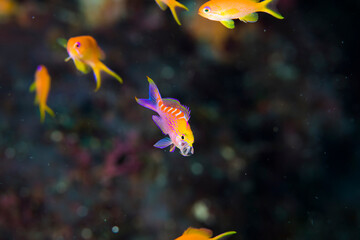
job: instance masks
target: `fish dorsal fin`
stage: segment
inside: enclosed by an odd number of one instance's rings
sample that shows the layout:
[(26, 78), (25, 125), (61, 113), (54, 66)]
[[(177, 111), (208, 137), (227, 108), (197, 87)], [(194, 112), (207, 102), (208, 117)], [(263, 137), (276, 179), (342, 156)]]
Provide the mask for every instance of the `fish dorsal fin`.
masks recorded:
[(200, 229), (190, 227), (182, 234), (185, 235), (199, 235), (209, 238), (213, 235), (211, 234), (213, 234), (211, 230), (204, 228), (198, 228)]
[(190, 111), (188, 107), (181, 105), (179, 101), (175, 99), (169, 98), (165, 98), (164, 97), (163, 102), (166, 107), (172, 107), (181, 110), (185, 115), (186, 120), (189, 120), (190, 118)]

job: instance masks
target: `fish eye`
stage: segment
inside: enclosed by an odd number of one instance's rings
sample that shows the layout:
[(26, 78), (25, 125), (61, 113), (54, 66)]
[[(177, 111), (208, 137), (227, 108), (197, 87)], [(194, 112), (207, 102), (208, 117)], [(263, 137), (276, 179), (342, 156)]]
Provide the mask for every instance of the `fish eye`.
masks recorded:
[(209, 13), (211, 11), (210, 7), (205, 7), (203, 11), (205, 12), (203, 13)]
[(181, 136), (181, 139), (184, 140), (186, 138), (183, 136)]
[(77, 42), (73, 45), (77, 48), (79, 48), (81, 44), (79, 43), (81, 42)]

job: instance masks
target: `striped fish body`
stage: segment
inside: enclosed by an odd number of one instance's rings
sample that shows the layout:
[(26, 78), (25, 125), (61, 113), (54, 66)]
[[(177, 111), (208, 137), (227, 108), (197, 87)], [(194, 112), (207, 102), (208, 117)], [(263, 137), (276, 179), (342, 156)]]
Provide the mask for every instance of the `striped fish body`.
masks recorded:
[(184, 109), (184, 107), (179, 107), (180, 103), (177, 100), (173, 99), (159, 99), (157, 102), (157, 112), (162, 120), (162, 123), (163, 127), (161, 128), (166, 135), (167, 133), (170, 137), (174, 131), (175, 132), (180, 135), (181, 130), (182, 129), (188, 125), (189, 116), (188, 114), (188, 110)]

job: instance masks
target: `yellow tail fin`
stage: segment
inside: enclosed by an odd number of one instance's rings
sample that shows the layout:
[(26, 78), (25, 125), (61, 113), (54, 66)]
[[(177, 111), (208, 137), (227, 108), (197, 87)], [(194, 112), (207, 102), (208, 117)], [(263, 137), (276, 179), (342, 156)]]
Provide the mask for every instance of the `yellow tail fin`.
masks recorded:
[(49, 116), (50, 114), (53, 118), (55, 115), (55, 114), (51, 108), (50, 108), (46, 105), (44, 106), (40, 106), (40, 121), (43, 123), (45, 119), (45, 112), (49, 113)]
[(97, 92), (101, 85), (101, 71), (104, 71), (115, 78), (121, 83), (123, 83), (123, 81), (121, 77), (106, 66), (106, 65), (99, 61), (93, 68), (94, 74), (96, 81), (97, 86), (96, 87), (95, 92), (96, 90)]
[(53, 118), (55, 115), (55, 114), (53, 110), (49, 107), (46, 105), (45, 108), (46, 112), (49, 113)]
[(185, 9), (187, 12), (188, 10), (188, 8), (184, 5), (176, 1), (172, 1), (174, 2), (169, 3), (169, 7), (171, 11), (174, 18), (178, 24), (178, 25), (182, 25), (181, 24), (178, 18), (175, 8), (178, 7)]
[(265, 12), (275, 17), (276, 18), (280, 19), (284, 19), (284, 18), (278, 11), (276, 7), (276, 4), (278, 0), (266, 0), (262, 2), (259, 3), (262, 5), (262, 9), (259, 11)]

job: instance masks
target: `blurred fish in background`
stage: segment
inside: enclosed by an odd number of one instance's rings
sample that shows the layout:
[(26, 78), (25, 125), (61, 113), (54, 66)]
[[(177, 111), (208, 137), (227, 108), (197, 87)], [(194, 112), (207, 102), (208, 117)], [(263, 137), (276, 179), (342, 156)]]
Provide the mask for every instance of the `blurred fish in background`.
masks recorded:
[(17, 4), (12, 0), (4, 0), (0, 1), (0, 23), (5, 21), (10, 17), (14, 15), (15, 15), (17, 8)]

